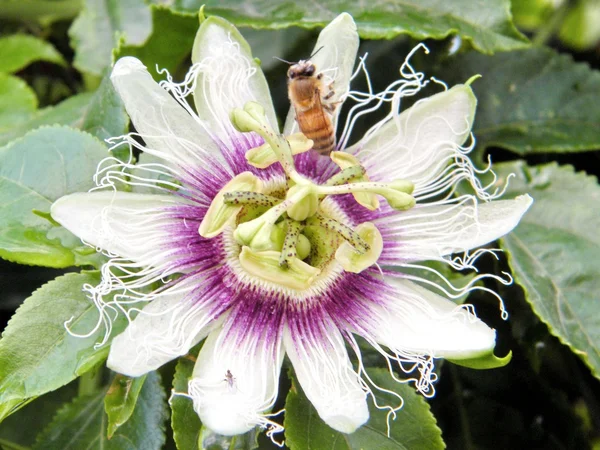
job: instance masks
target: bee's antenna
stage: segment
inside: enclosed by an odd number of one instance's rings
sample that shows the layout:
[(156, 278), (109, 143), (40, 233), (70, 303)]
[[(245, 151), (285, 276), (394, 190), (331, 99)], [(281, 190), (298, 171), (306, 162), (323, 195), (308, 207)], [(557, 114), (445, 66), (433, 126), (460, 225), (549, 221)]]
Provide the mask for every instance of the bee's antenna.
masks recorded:
[(322, 46), (315, 51), (314, 52), (309, 58), (310, 59), (312, 59), (318, 52), (324, 48), (324, 46)]
[(273, 57), (273, 58), (280, 61), (288, 64), (291, 65), (296, 64), (294, 63), (281, 58), (274, 56)]

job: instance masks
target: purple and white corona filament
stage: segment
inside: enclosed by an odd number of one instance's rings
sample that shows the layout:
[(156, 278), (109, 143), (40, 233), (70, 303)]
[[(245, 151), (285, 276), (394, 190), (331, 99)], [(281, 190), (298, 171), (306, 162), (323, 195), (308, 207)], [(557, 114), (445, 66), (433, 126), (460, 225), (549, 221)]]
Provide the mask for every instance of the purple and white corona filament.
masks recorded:
[[(157, 85), (139, 60), (127, 56), (116, 63), (111, 78), (138, 132), (110, 140), (114, 148), (125, 144), (143, 151), (138, 164), (108, 158), (98, 168), (96, 190), (62, 197), (52, 207), (52, 216), (84, 241), (108, 254), (99, 286), (85, 286), (100, 312), (97, 328), (106, 327), (104, 345), (109, 338), (114, 314), (125, 314), (130, 321), (126, 330), (112, 340), (107, 366), (120, 373), (136, 377), (156, 369), (204, 340), (187, 392), (204, 425), (224, 435), (243, 433), (257, 425), (278, 431), (282, 428), (270, 419), (284, 355), (289, 358), (301, 386), (323, 420), (334, 429), (350, 434), (368, 420), (367, 401), (374, 386), (365, 372), (354, 335), (362, 336), (425, 395), (432, 395), (434, 358), (471, 359), (493, 354), (496, 332), (479, 320), (469, 306), (458, 306), (450, 300), (476, 288), (475, 281), (489, 275), (480, 275), (468, 286), (457, 290), (439, 274), (439, 284), (403, 273), (402, 269), (427, 268), (421, 261), (439, 260), (457, 269), (470, 268), (483, 250), (474, 250), (511, 231), (532, 202), (528, 196), (502, 201), (495, 185), (481, 186), (468, 155), (475, 143), (470, 132), (477, 102), (468, 84), (448, 88), (400, 113), (401, 99), (416, 94), (429, 80), (410, 66), (408, 59), (401, 65), (400, 78), (381, 93), (350, 91), (350, 78), (365, 72), (363, 59), (353, 73), (359, 38), (352, 17), (343, 13), (320, 33), (314, 64), (334, 83), (335, 101), (354, 100), (345, 125), (339, 134), (338, 149), (329, 159), (310, 151), (311, 142), (298, 132), (291, 112), (280, 135), (266, 81), (246, 42), (232, 25), (214, 16), (202, 22), (193, 48), (193, 66), (182, 84), (168, 78)], [(347, 146), (357, 118), (380, 107), (389, 108), (389, 114), (352, 145)], [(456, 195), (455, 188), (460, 181), (471, 183), (475, 195)], [(357, 353), (358, 366), (352, 366), (347, 349)], [(195, 110), (186, 102), (193, 95)]]

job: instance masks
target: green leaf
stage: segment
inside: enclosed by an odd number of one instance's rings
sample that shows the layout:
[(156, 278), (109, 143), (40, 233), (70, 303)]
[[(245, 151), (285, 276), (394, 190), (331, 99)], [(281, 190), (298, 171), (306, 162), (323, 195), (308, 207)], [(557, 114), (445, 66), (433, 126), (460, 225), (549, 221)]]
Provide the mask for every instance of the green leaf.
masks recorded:
[(55, 450), (76, 449), (99, 450), (159, 450), (165, 442), (165, 422), (167, 415), (165, 396), (158, 373), (152, 372), (148, 376), (140, 393), (136, 407), (129, 421), (117, 430), (110, 440), (107, 438), (106, 429), (107, 418), (103, 406), (104, 390), (94, 395), (81, 397), (60, 410), (51, 423), (39, 437), (33, 450)]
[(493, 352), (491, 352), (485, 355), (470, 359), (446, 359), (455, 364), (466, 367), (476, 369), (490, 369), (504, 367), (511, 361), (512, 357), (512, 350), (507, 355), (503, 357), (499, 357), (495, 356)]
[[(194, 410), (192, 400), (186, 397), (178, 395), (174, 395), (170, 401), (172, 413), (171, 416), (171, 426), (173, 430), (173, 437), (177, 446), (178, 450), (200, 450), (198, 444), (202, 425), (198, 416)], [(179, 358), (176, 368), (173, 383), (173, 391), (176, 393), (188, 393), (188, 381), (192, 374), (195, 363), (195, 358), (190, 355), (197, 355), (197, 349), (190, 351), (189, 355)]]
[(74, 66), (84, 72), (100, 76), (104, 70), (111, 62), (112, 49), (116, 46), (119, 36), (123, 36), (126, 42), (137, 45), (141, 45), (151, 33), (151, 19), (149, 9), (143, 0), (124, 0), (120, 1), (104, 0), (85, 0), (83, 10), (73, 23), (69, 31), (72, 46), (75, 50)]
[(66, 125), (78, 128), (82, 125), (81, 120), (86, 111), (94, 94), (88, 93), (72, 96), (55, 106), (51, 106), (38, 110), (27, 115), (25, 120), (9, 128), (5, 128), (0, 124), (0, 145), (3, 146), (16, 139), (23, 136), (28, 132), (45, 125)]
[(29, 120), (34, 114), (38, 105), (38, 101), (35, 92), (23, 81), (19, 78), (2, 73), (0, 73), (0, 136), (5, 132), (20, 124)]
[(30, 35), (21, 34), (17, 34), (0, 38), (0, 55), (3, 55), (0, 59), (0, 72), (9, 73), (15, 73), (33, 62), (40, 61), (45, 61), (55, 63), (61, 65), (67, 65), (61, 54), (48, 42)]
[(81, 0), (3, 0), (0, 10), (0, 18), (10, 20), (27, 22), (36, 21), (43, 25), (49, 25), (54, 21), (70, 19), (76, 15), (81, 8)]
[(52, 418), (59, 408), (64, 404), (71, 401), (77, 394), (77, 383), (73, 382), (57, 390), (44, 395), (44, 396), (30, 403), (0, 423), (0, 449), (4, 442), (11, 442), (22, 447), (29, 447), (35, 443), (36, 436), (50, 423)]
[(71, 97), (57, 105), (45, 108), (29, 115), (29, 119), (10, 128), (3, 129), (0, 118), (0, 145), (4, 145), (17, 138), (21, 137), (30, 131), (45, 125), (67, 125), (90, 133), (100, 139), (105, 139), (112, 136), (119, 136), (126, 133), (128, 128), (128, 119), (123, 105), (107, 75), (94, 93), (85, 93)]
[(152, 5), (151, 9), (154, 32), (143, 46), (135, 45), (121, 45), (115, 50), (114, 59), (116, 60), (124, 56), (133, 56), (141, 60), (146, 66), (155, 79), (164, 79), (164, 75), (159, 75), (156, 68), (168, 70), (171, 74), (175, 74), (180, 65), (189, 58), (198, 26), (197, 10), (194, 14), (175, 12), (165, 7)]
[(92, 179), (99, 161), (108, 155), (103, 144), (91, 135), (65, 127), (45, 127), (32, 132), (0, 149), (0, 257), (19, 263), (41, 265), (52, 267), (66, 267), (76, 264), (89, 264), (98, 262), (96, 256), (87, 257), (75, 251), (83, 245), (79, 239), (62, 227), (57, 227), (32, 211), (37, 210), (43, 213), (49, 212), (51, 204), (57, 199), (69, 193), (86, 191), (94, 185)]
[(515, 230), (501, 241), (501, 246), (507, 253), (515, 279), (524, 289), (526, 298), (539, 318), (548, 325), (549, 331), (584, 360), (596, 377), (600, 378), (600, 303), (597, 296), (600, 291), (600, 215), (600, 189), (595, 178), (574, 171), (570, 166), (560, 167), (555, 164), (531, 167), (522, 162), (495, 165), (495, 170), (504, 181), (510, 172), (516, 175), (511, 181), (505, 197), (509, 198), (524, 193), (529, 193), (534, 199), (533, 206)]
[(105, 411), (108, 417), (108, 423), (107, 436), (110, 440), (118, 428), (125, 424), (131, 416), (137, 403), (138, 397), (146, 379), (146, 375), (140, 377), (134, 378), (119, 374), (116, 374), (109, 388), (104, 400)]
[[(352, 434), (346, 434), (335, 431), (322, 421), (294, 378), (292, 387), (287, 397), (285, 419), (286, 443), (292, 450), (319, 449), (346, 450), (373, 449), (384, 450), (441, 449), (445, 448), (440, 431), (426, 401), (418, 395), (412, 386), (395, 382), (387, 369), (367, 369), (368, 373), (373, 382), (382, 388), (396, 392), (403, 398), (404, 405), (397, 413), (396, 420), (390, 420), (390, 437), (387, 436), (387, 410), (377, 410), (369, 398), (370, 418), (368, 422)], [(399, 404), (399, 399), (374, 389), (378, 404), (382, 406), (388, 405), (394, 407)]]
[[(81, 289), (84, 284), (97, 285), (101, 279), (98, 272), (77, 274), (71, 273), (55, 279), (34, 292), (32, 296), (25, 300), (11, 319), (0, 340), (0, 405), (9, 404), (13, 406), (61, 387), (95, 366), (106, 358), (108, 351), (108, 344), (95, 350), (94, 345), (102, 339), (104, 331), (102, 326), (87, 337), (76, 337), (69, 334), (64, 323), (70, 319), (70, 330), (75, 333), (86, 334), (95, 329), (99, 319), (98, 311), (93, 303)], [(112, 337), (123, 330), (128, 321), (120, 314), (113, 324)]]
[(590, 69), (588, 65), (574, 62), (570, 56), (559, 54), (547, 48), (537, 48), (527, 50), (498, 54), (490, 58), (473, 52), (455, 58), (437, 75), (449, 84), (462, 83), (476, 73), (483, 77), (471, 84), (478, 100), (474, 131), (480, 151), (489, 146), (506, 148), (522, 155), (545, 152), (567, 152), (591, 150), (600, 148), (600, 134), (597, 127), (600, 122), (600, 103), (596, 100), (600, 94), (600, 73)]
[(116, 136), (120, 136), (126, 133), (128, 129), (129, 119), (127, 115), (123, 104), (119, 96), (113, 86), (108, 75), (103, 78), (100, 85), (92, 97), (81, 117), (79, 128), (102, 140)]
[(367, 3), (355, 2), (324, 1), (318, 2), (272, 2), (268, 0), (206, 0), (175, 0), (174, 9), (196, 12), (203, 3), (206, 7), (206, 13), (223, 17), (239, 26), (275, 29), (296, 26), (311, 28), (324, 26), (342, 12), (348, 12), (354, 17), (361, 37), (369, 39), (390, 39), (400, 34), (407, 34), (417, 39), (431, 38), (442, 39), (454, 33), (471, 42), (477, 50), (487, 53), (510, 50), (527, 46), (527, 39), (517, 31), (511, 20), (509, 0), (487, 0), (485, 7), (470, 0), (455, 0), (451, 2), (440, 0), (404, 0), (400, 1), (376, 0)]

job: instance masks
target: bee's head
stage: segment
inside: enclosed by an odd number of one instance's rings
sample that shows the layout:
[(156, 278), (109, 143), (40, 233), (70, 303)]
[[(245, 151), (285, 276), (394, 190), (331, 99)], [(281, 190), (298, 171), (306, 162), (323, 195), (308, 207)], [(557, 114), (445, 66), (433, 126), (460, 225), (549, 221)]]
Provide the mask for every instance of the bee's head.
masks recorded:
[(301, 77), (311, 77), (315, 75), (316, 69), (315, 65), (310, 61), (306, 61), (302, 60), (297, 63), (291, 66), (288, 70), (287, 74), (288, 80), (292, 80)]

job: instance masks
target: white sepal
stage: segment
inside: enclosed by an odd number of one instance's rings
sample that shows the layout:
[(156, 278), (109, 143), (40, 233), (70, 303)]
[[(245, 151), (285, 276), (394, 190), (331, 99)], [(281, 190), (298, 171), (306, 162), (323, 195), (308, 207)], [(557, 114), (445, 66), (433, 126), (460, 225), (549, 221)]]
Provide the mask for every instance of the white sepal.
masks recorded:
[(416, 355), (422, 354), (434, 357), (443, 357), (456, 359), (471, 358), (488, 353), (494, 349), (496, 333), (467, 309), (411, 281), (389, 277), (385, 279), (393, 288), (394, 292), (384, 297), (382, 304), (372, 307), (372, 324), (370, 332), (375, 340), (401, 355), (411, 354)]
[(110, 369), (126, 375), (136, 377), (157, 369), (169, 361), (188, 352), (191, 348), (207, 336), (221, 321), (214, 319), (210, 311), (211, 303), (189, 296), (190, 292), (197, 288), (198, 279), (194, 281), (176, 285), (172, 288), (161, 293), (148, 295), (152, 300), (139, 312), (137, 316), (120, 335), (116, 336), (112, 342), (107, 364)]
[(242, 342), (234, 342), (235, 338), (230, 340), (223, 329), (217, 329), (210, 334), (203, 345), (197, 360), (192, 377), (189, 383), (189, 395), (193, 401), (194, 409), (199, 416), (203, 424), (218, 434), (231, 435), (245, 433), (257, 425), (280, 428), (266, 417), (277, 398), (279, 377), (283, 356), (281, 339), (271, 341), (248, 334)]
[[(332, 88), (335, 93), (327, 102), (333, 104), (341, 101), (343, 96), (348, 92), (359, 44), (359, 38), (356, 25), (352, 17), (347, 13), (343, 13), (338, 16), (322, 30), (312, 53), (316, 55), (311, 60), (315, 65), (318, 72), (324, 74), (323, 80), (325, 91), (321, 93), (323, 97), (328, 93), (329, 84), (333, 83)], [(293, 106), (288, 113), (284, 128), (284, 135), (289, 135), (299, 131), (295, 118), (295, 112)], [(332, 119), (335, 131), (337, 123), (337, 119), (342, 104), (338, 104)]]
[(141, 62), (133, 57), (123, 57), (116, 62), (111, 75), (111, 80), (123, 102), (128, 113), (137, 131), (142, 137), (146, 144), (145, 152), (155, 155), (168, 162), (170, 166), (188, 167), (202, 165), (207, 155), (218, 155), (218, 147), (206, 131), (202, 123), (194, 117), (164, 89), (157, 84)]
[(324, 325), (319, 336), (312, 335), (309, 330), (304, 330), (300, 335), (292, 334), (288, 328), (284, 329), (284, 344), (286, 353), (291, 361), (298, 379), (304, 392), (317, 411), (322, 420), (335, 430), (345, 433), (352, 433), (369, 419), (369, 413), (366, 400), (366, 394), (357, 375), (353, 369), (346, 350), (343, 337), (337, 327), (332, 324)]
[[(379, 219), (375, 222), (388, 230), (383, 232), (387, 239), (394, 240), (397, 244), (397, 254), (391, 251), (398, 262), (417, 261), (440, 258), (453, 253), (465, 252), (489, 243), (505, 235), (517, 226), (522, 217), (534, 201), (529, 195), (521, 195), (512, 200), (500, 200), (477, 204), (474, 198), (466, 197), (458, 203), (423, 205), (417, 205), (413, 209), (399, 213), (391, 217)], [(387, 265), (394, 261), (385, 261)]]
[(147, 265), (163, 263), (169, 252), (168, 243), (168, 229), (175, 221), (166, 210), (178, 206), (178, 198), (174, 196), (129, 193), (113, 191), (99, 191), (88, 193), (77, 193), (61, 197), (51, 206), (51, 214), (54, 219), (85, 242), (115, 255)]
[(264, 108), (267, 119), (274, 129), (278, 129), (276, 116), (266, 80), (258, 62), (252, 56), (250, 47), (238, 30), (230, 22), (215, 16), (211, 16), (202, 22), (195, 39), (192, 54), (193, 69), (196, 73), (196, 84), (194, 92), (194, 99), (198, 116), (207, 123), (209, 128), (222, 142), (231, 144), (231, 138), (240, 134), (234, 130), (230, 120), (230, 114), (236, 108), (243, 108), (248, 101), (256, 101)]
[(436, 179), (456, 153), (456, 148), (464, 143), (470, 133), (474, 118), (477, 101), (470, 87), (466, 85), (458, 85), (448, 90), (421, 100), (398, 116), (396, 113), (389, 116), (383, 124), (379, 124), (367, 133), (363, 139), (346, 151), (355, 154), (367, 168), (371, 178), (379, 180), (404, 179), (412, 181), (417, 191)]

